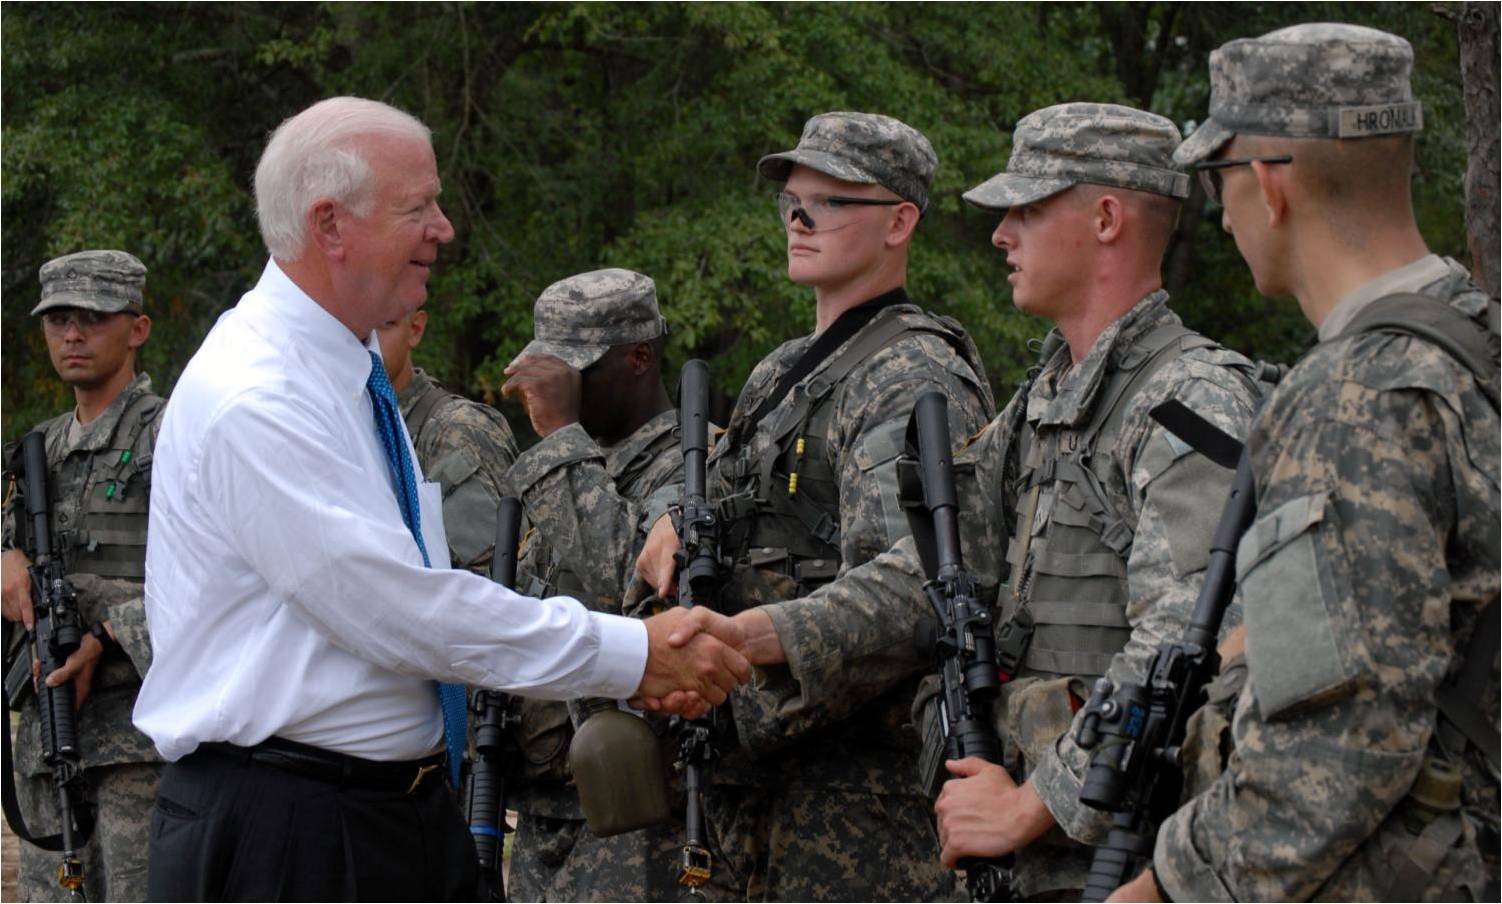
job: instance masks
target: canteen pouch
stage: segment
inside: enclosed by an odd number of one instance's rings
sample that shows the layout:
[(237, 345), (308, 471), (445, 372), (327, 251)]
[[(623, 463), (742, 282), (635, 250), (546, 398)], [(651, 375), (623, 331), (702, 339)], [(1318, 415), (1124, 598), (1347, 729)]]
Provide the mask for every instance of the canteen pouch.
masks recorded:
[(659, 739), (645, 719), (619, 709), (615, 700), (591, 698), (580, 702), (586, 717), (575, 733), (569, 752), (569, 760), (581, 807), (590, 831), (602, 838), (666, 823), (670, 817), (666, 775)]

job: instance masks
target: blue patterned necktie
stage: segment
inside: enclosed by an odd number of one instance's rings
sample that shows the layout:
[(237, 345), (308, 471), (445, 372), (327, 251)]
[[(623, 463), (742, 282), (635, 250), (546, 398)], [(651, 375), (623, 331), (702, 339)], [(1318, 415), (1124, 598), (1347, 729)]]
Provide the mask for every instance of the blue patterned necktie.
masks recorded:
[[(421, 530), (420, 511), (414, 468), (403, 434), (401, 417), (394, 390), (379, 356), (373, 350), (370, 354), (373, 368), (366, 384), (372, 399), (376, 430), (385, 451), (403, 520), (417, 544), (425, 566), (432, 567)], [(466, 744), (467, 724), (467, 696), (463, 685), (439, 682), (437, 688), (444, 725), (444, 734), (449, 763), (450, 782), (458, 788), (461, 758)]]

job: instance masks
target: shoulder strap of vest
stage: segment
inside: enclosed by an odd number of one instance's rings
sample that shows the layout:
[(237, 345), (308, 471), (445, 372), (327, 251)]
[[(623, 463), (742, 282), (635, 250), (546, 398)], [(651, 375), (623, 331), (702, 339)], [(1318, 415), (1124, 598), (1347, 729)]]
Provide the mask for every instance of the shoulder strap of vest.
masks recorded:
[[(1416, 337), (1439, 347), (1470, 371), (1493, 407), (1499, 407), (1499, 337), (1495, 329), (1477, 322), (1460, 310), (1431, 297), (1412, 293), (1399, 293), (1378, 299), (1357, 314), (1341, 335), (1380, 331), (1396, 332)], [(1491, 300), (1489, 318), (1495, 320), (1497, 303)]]
[(164, 402), (161, 398), (151, 393), (142, 393), (132, 400), (122, 413), (111, 438), (111, 449), (121, 451), (136, 448), (138, 439), (146, 422), (159, 411)]
[(450, 397), (457, 397), (457, 394), (448, 391), (434, 382), (429, 387), (417, 401), (411, 411), (405, 419), (409, 434), (415, 447), (417, 445), (419, 436), (436, 407)]
[(1460, 735), (1482, 752), (1494, 773), (1499, 769), (1500, 742), (1497, 728), (1491, 724), (1478, 704), (1484, 697), (1490, 681), (1491, 667), (1498, 654), (1502, 636), (1498, 600), (1492, 599), (1479, 615), (1470, 640), (1464, 652), (1464, 663), (1454, 679), (1436, 689), (1436, 704), (1441, 714)]

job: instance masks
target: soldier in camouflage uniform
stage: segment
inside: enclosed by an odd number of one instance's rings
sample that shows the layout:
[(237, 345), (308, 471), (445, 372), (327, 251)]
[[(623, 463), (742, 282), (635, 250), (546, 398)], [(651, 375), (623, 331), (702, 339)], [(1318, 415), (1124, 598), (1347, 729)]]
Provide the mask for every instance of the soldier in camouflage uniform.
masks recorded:
[(440, 483), (443, 500), (443, 517), (452, 565), (487, 577), (494, 548), (497, 515), (504, 474), (518, 454), (513, 432), (501, 414), (490, 407), (446, 390), (440, 383), (412, 364), (412, 353), (424, 336), (427, 312), (421, 309), (377, 329), (383, 360), (422, 471), (428, 480)]
[[(784, 343), (755, 367), (709, 460), (710, 496), (718, 508), (727, 554), (736, 562), (723, 602), (731, 610), (803, 596), (883, 552), (909, 531), (897, 499), (896, 463), (913, 403), (927, 391), (945, 392), (956, 447), (989, 419), (995, 409), (974, 344), (954, 320), (932, 316), (913, 304), (905, 290), (908, 244), (928, 201), (937, 156), (921, 133), (887, 116), (831, 112), (809, 120), (796, 149), (762, 158), (759, 173), (786, 186), (777, 203), (787, 238), (789, 277), (815, 291), (817, 329), (812, 335)], [(710, 896), (745, 900), (936, 900), (958, 895), (953, 876), (938, 863), (936, 838), (926, 802), (915, 781), (917, 740), (904, 725), (918, 675), (916, 667), (880, 675), (848, 667), (846, 662), (869, 652), (866, 637), (846, 631), (838, 607), (816, 618), (800, 618), (763, 608), (757, 630), (782, 640), (789, 654), (732, 697), (733, 732), (727, 732), (705, 804), (714, 869)], [(661, 593), (670, 590), (675, 534), (665, 520), (656, 526), (640, 571)]]
[[(622, 599), (649, 523), (643, 520), (654, 495), (683, 480), (678, 415), (663, 386), (661, 368), (667, 326), (659, 311), (652, 279), (624, 269), (606, 269), (572, 276), (549, 287), (536, 301), (533, 340), (508, 368), (504, 394), (522, 398), (540, 441), (521, 455), (506, 476), (508, 492), (522, 499), (530, 526), (518, 565), (518, 591), (537, 597), (568, 595), (599, 611), (639, 616)], [(682, 837), (681, 823), (597, 839), (586, 827), (569, 769), (568, 752), (573, 732), (568, 708), (564, 703), (517, 698), (519, 762), (508, 783), (508, 806), (519, 814), (511, 855), (509, 897), (519, 901), (656, 900), (674, 897), (673, 871)]]
[[(1430, 254), (1413, 218), (1409, 185), (1414, 135), (1423, 121), (1409, 84), (1413, 53), (1406, 40), (1370, 28), (1312, 23), (1232, 42), (1212, 53), (1210, 117), (1176, 152), (1179, 162), (1200, 167), (1212, 195), (1223, 195), (1224, 219), (1263, 294), (1294, 295), (1321, 339), (1272, 393), (1249, 438), (1259, 515), (1238, 548), (1237, 566), (1244, 609), (1248, 677), (1231, 721), (1235, 747), (1224, 775), (1162, 825), (1151, 869), (1117, 894), (1138, 901), (1165, 891), (1176, 900), (1483, 900), (1496, 898), (1499, 532), (1498, 311), (1455, 262)], [(1411, 327), (1422, 316), (1459, 348), (1480, 347), (1474, 357), (1457, 353)], [(1372, 316), (1384, 312), (1409, 325), (1372, 329)]]
[[(98, 814), (94, 834), (79, 853), (86, 877), (85, 892), (90, 900), (142, 901), (146, 898), (147, 830), (161, 767), (152, 742), (132, 726), (131, 714), (142, 677), (152, 661), (142, 595), (152, 452), (164, 401), (153, 393), (148, 375), (136, 372), (136, 355), (150, 334), (150, 318), (141, 312), (146, 268), (133, 256), (118, 250), (83, 251), (50, 261), (40, 269), (41, 301), (31, 313), (40, 315), (51, 360), (60, 377), (74, 389), (75, 409), (36, 426), (45, 434), (51, 498), (53, 541), (77, 590), (82, 621), (89, 627), (80, 647), (54, 675), (73, 680), (80, 706), (77, 720), (83, 767)], [(58, 832), (55, 796), (42, 758), (36, 696), (28, 693), (15, 739), (21, 813), (33, 835)], [(32, 616), (26, 553), (15, 547), (15, 513), (6, 508), (3, 563), (4, 618), (31, 626)], [(22, 844), (17, 888), (22, 900), (58, 900), (64, 895), (55, 878), (60, 855)]]

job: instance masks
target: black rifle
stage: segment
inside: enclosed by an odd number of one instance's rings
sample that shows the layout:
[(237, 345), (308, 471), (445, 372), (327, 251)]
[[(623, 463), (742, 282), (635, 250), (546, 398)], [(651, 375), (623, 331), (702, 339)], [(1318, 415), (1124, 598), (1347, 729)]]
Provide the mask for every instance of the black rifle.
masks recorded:
[(22, 817), (15, 794), (8, 721), (4, 735), (4, 812), (17, 836), (44, 850), (62, 852), (57, 872), (58, 884), (68, 892), (68, 900), (83, 901), (84, 872), (77, 851), (91, 836), (95, 819), (87, 797), (77, 732), (74, 685), (70, 680), (56, 687), (46, 687), (45, 678), (62, 665), (81, 643), (83, 630), (75, 588), (66, 580), (63, 562), (53, 551), (50, 530), (50, 502), (44, 434), (35, 430), (24, 437), (11, 468), (18, 473), (17, 499), (25, 516), (15, 518), (19, 541), (31, 563), (28, 570), (35, 621), (31, 644), (20, 645), (22, 658), (29, 664), (28, 645), (40, 664), (38, 701), (43, 760), (51, 770), (51, 782), (55, 794), (60, 827), (59, 834), (39, 837), (31, 834)]
[[(502, 870), (502, 840), (509, 827), (504, 819), (505, 781), (503, 750), (506, 732), (518, 719), (511, 713), (509, 696), (498, 691), (479, 689), (474, 693), (471, 707), (475, 717), (475, 754), (469, 764), (466, 794), (466, 817), (475, 844), (479, 868), (479, 901), (507, 901)], [(491, 579), (510, 589), (515, 588), (522, 504), (516, 497), (503, 497), (499, 503), (496, 539), (491, 568)]]
[[(931, 530), (919, 520), (915, 532), (928, 580), (923, 587), (937, 619), (930, 636), (919, 636), (919, 647), (936, 659), (940, 681), (939, 720), (947, 760), (974, 756), (1000, 765), (1002, 752), (990, 718), (990, 709), (1001, 688), (990, 610), (977, 600), (977, 581), (963, 563), (946, 396), (940, 392), (930, 392), (917, 399), (909, 426), (909, 447), (916, 446), (923, 502), (931, 521)], [(966, 873), (968, 891), (974, 901), (1009, 900), (1011, 856), (1000, 858), (969, 858), (959, 864)]]
[[(707, 498), (708, 415), (709, 376), (707, 363), (697, 358), (686, 363), (681, 374), (680, 390), (681, 446), (686, 470), (679, 534), (678, 573), (678, 602), (683, 607), (716, 606), (724, 580), (721, 567), (719, 526), (714, 511)], [(717, 717), (713, 710), (706, 717), (679, 723), (679, 750), (677, 766), (683, 772), (686, 799), (685, 836), (677, 880), (679, 885), (694, 890), (707, 883), (712, 874), (713, 862), (705, 835), (702, 800), (708, 771), (716, 755)]]
[(1150, 861), (1159, 823), (1179, 807), (1183, 778), (1180, 756), (1188, 719), (1205, 701), (1205, 688), (1219, 670), (1217, 639), (1221, 623), (1234, 595), (1236, 548), (1255, 515), (1254, 481), (1248, 458), (1240, 443), (1174, 400), (1156, 407), (1150, 414), (1195, 449), (1225, 467), (1236, 467), (1235, 477), (1212, 543), (1204, 580), (1183, 639), (1162, 642), (1148, 669), (1146, 683), (1115, 686), (1106, 678), (1097, 680), (1075, 739), (1081, 748), (1092, 751), (1080, 798), (1087, 806), (1114, 814), (1106, 842), (1095, 849), (1082, 900), (1103, 901), (1134, 874), (1140, 863)]

